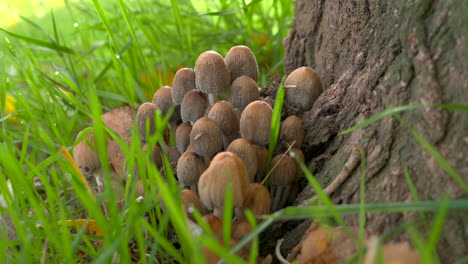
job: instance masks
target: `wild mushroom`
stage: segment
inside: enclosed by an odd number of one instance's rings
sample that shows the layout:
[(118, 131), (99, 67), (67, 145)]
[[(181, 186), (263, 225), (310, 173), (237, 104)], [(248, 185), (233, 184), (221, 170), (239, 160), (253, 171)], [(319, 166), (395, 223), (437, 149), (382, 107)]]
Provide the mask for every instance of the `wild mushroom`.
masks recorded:
[(223, 100), (215, 103), (210, 109), (208, 113), (207, 117), (213, 119), (221, 130), (223, 135), (223, 140), (225, 149), (229, 145), (231, 141), (238, 137), (239, 133), (239, 120), (232, 106), (229, 102)]
[(289, 74), (284, 83), (285, 91), (285, 101), (288, 105), (301, 111), (307, 111), (311, 109), (314, 102), (319, 96), (322, 92), (322, 83), (320, 77), (314, 70), (309, 67), (300, 67)]
[(240, 132), (242, 137), (245, 138), (258, 145), (266, 145), (269, 143), (271, 123), (273, 111), (271, 107), (268, 103), (261, 101), (254, 101), (247, 106), (242, 113), (240, 121)]
[(183, 189), (180, 194), (181, 198), (184, 208), (185, 214), (186, 212), (187, 217), (193, 221), (195, 221), (194, 217), (193, 216), (193, 209), (196, 209), (199, 213), (203, 215), (204, 213), (204, 208), (199, 198), (196, 193), (191, 190), (187, 189)]
[[(241, 219), (233, 222), (232, 227), (232, 238), (236, 240), (236, 241), (240, 241), (246, 236), (253, 230), (251, 224), (245, 219)], [(246, 244), (239, 250), (238, 255), (244, 259), (244, 260), (248, 260), (252, 242), (251, 241)]]
[(181, 105), (184, 96), (188, 91), (197, 89), (196, 88), (195, 79), (195, 72), (190, 68), (181, 68), (176, 72), (173, 83), (172, 90), (172, 100), (175, 105)]
[(181, 117), (183, 122), (191, 123), (192, 125), (199, 119), (204, 116), (205, 113), (208, 106), (207, 102), (203, 93), (199, 92), (195, 90), (190, 90), (192, 91), (187, 92), (183, 98), (181, 105)]
[(244, 163), (247, 169), (249, 176), (250, 182), (254, 182), (257, 169), (257, 154), (255, 146), (248, 140), (243, 138), (238, 138), (231, 142), (231, 144), (227, 147), (226, 151), (236, 154)]
[[(79, 142), (75, 142), (76, 145), (73, 148), (73, 157), (79, 168), (83, 174), (89, 179), (94, 175), (92, 174), (101, 168), (101, 163), (96, 153), (91, 147), (95, 148), (95, 143), (93, 135), (91, 131), (86, 137), (86, 138)], [(81, 130), (78, 134), (76, 138), (77, 141), (85, 130)]]
[(222, 134), (220, 129), (215, 121), (207, 117), (203, 117), (195, 122), (190, 133), (190, 144), (194, 152), (201, 156), (205, 157), (205, 162), (209, 162), (210, 158), (218, 152), (222, 150), (223, 143), (222, 140)]
[(128, 144), (130, 144), (133, 125), (133, 119), (134, 113), (133, 109), (129, 106), (125, 106), (123, 107), (117, 108), (105, 113), (101, 116), (105, 126), (111, 129), (117, 133), (122, 139), (124, 141)]
[(288, 199), (292, 186), (296, 180), (297, 171), (295, 160), (289, 156), (285, 155), (278, 155), (273, 158), (271, 163), (272, 169), (270, 177), (271, 195), (272, 206), (271, 210), (274, 212), (284, 207)]
[(250, 183), (247, 188), (245, 192), (244, 203), (243, 205), (244, 209), (250, 209), (255, 216), (260, 216), (265, 215), (270, 213), (270, 209), (271, 203), (270, 198), (270, 194), (267, 189), (263, 184), (255, 183)]
[(172, 100), (172, 90), (170, 86), (163, 86), (156, 91), (152, 99), (152, 103), (156, 105), (157, 109), (159, 109), (160, 110), (162, 115), (166, 115), (173, 103)]
[(175, 135), (176, 145), (179, 152), (181, 154), (185, 152), (187, 148), (190, 143), (190, 133), (193, 127), (189, 124), (184, 122), (185, 123), (182, 123), (177, 127)]
[(213, 233), (217, 235), (222, 236), (222, 232), (223, 228), (221, 219), (217, 216), (211, 213), (203, 216), (204, 221), (206, 222), (213, 232)]
[(255, 57), (253, 53), (249, 47), (241, 45), (232, 47), (226, 55), (224, 60), (230, 73), (231, 81), (232, 81), (241, 76), (248, 76), (256, 82), (258, 79), (258, 65)]
[[(155, 131), (155, 120), (154, 118), (157, 107), (155, 104), (151, 103), (145, 103), (139, 106), (136, 116), (137, 122), (137, 123), (140, 135), (142, 141), (146, 141), (147, 137), (148, 136), (152, 135)], [(146, 125), (146, 122), (149, 122), (149, 126), (147, 129)]]
[(233, 198), (233, 202), (237, 218), (242, 218), (243, 214), (242, 210), (245, 190), (249, 182), (247, 170), (241, 159), (234, 154), (229, 152), (221, 152), (214, 157), (209, 166), (201, 175), (198, 184), (199, 195), (202, 202), (208, 210), (214, 210), (213, 214), (221, 218), (222, 218), (226, 188), (231, 182)]
[(205, 171), (207, 167), (205, 164), (203, 157), (200, 156), (193, 152), (186, 152), (181, 155), (178, 162), (176, 171), (178, 179), (184, 186), (188, 186), (193, 191), (197, 194), (197, 185), (201, 174)]
[(283, 122), (281, 122), (279, 137), (279, 141), (281, 146), (278, 147), (281, 149), (287, 149), (292, 143), (294, 148), (300, 148), (302, 144), (304, 136), (304, 128), (301, 120), (297, 116), (291, 115), (286, 118)]
[(209, 105), (212, 106), (215, 101), (215, 95), (221, 93), (225, 90), (229, 89), (230, 81), (230, 74), (228, 69), (224, 61), (222, 56), (218, 53), (214, 51), (205, 51), (198, 57), (195, 66), (195, 80), (197, 89), (202, 92), (209, 95), (208, 96)]
[[(161, 152), (161, 148), (156, 144), (151, 151), (150, 156), (150, 160), (154, 162), (154, 163), (157, 167), (159, 170), (162, 166), (162, 161)], [(147, 143), (145, 143), (142, 148), (142, 152), (146, 152), (148, 148), (148, 147)]]
[(268, 159), (268, 151), (266, 147), (257, 145), (254, 145), (256, 150), (257, 156), (257, 172), (255, 178), (255, 182), (261, 182), (264, 178), (266, 176)]
[(247, 76), (240, 76), (233, 81), (230, 88), (229, 101), (235, 109), (239, 109), (240, 113), (244, 110), (246, 106), (252, 102), (260, 99), (259, 89), (255, 81), (251, 78)]

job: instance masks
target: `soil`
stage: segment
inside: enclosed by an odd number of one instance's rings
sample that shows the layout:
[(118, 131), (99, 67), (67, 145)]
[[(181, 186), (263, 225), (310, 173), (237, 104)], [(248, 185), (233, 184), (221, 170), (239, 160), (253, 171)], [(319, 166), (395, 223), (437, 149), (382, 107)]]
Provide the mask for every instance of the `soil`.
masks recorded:
[[(303, 148), (309, 167), (323, 186), (327, 185), (342, 169), (353, 147), (359, 146), (364, 149), (367, 157), (366, 188), (366, 203), (413, 201), (404, 174), (406, 167), (422, 200), (439, 200), (446, 194), (452, 199), (466, 199), (468, 196), (425, 149), (416, 141), (404, 124), (413, 128), (435, 147), (454, 169), (468, 182), (468, 116), (465, 112), (431, 108), (413, 110), (400, 113), (403, 123), (394, 117), (390, 116), (350, 134), (341, 135), (340, 132), (392, 106), (411, 104), (468, 104), (468, 81), (467, 20), (468, 6), (457, 0), (397, 0), (393, 1), (381, 0), (372, 1), (366, 0), (345, 1), (333, 0), (296, 0), (296, 18), (289, 35), (284, 41), (286, 52), (284, 63), (287, 74), (300, 66), (310, 66), (321, 76), (325, 91), (317, 100), (311, 110), (301, 115), (306, 131)], [(468, 244), (468, 210), (449, 212), (438, 246), (438, 254), (443, 263), (451, 263), (467, 254)], [(273, 224), (262, 240), (272, 242), (262, 249), (261, 254), (272, 253), (276, 240), (282, 237), (286, 239), (281, 250), (284, 256), (297, 244), (305, 230), (309, 227), (310, 220), (300, 221), (295, 220)], [(374, 213), (366, 215), (367, 228), (371, 233), (383, 234), (408, 221), (418, 217), (413, 213), (385, 214)], [(331, 195), (335, 204), (359, 203), (360, 168), (358, 169)], [(299, 204), (313, 194), (309, 185), (300, 194), (295, 204)], [(391, 237), (393, 241), (410, 240), (405, 233)], [(357, 225), (357, 215), (345, 218), (349, 225)], [(427, 236), (427, 230), (419, 229)]]

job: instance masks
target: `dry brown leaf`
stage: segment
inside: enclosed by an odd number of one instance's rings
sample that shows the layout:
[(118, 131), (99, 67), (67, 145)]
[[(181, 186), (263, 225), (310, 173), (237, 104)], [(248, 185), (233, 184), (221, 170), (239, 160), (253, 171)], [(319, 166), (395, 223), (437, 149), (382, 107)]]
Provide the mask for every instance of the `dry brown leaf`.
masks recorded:
[[(354, 256), (358, 251), (358, 246), (355, 241), (346, 234), (342, 227), (321, 227), (306, 234), (306, 237), (302, 239), (300, 252), (297, 258), (298, 264), (321, 263), (325, 263), (329, 264), (338, 263), (342, 263)], [(356, 240), (358, 237), (358, 227), (350, 227), (350, 230)]]

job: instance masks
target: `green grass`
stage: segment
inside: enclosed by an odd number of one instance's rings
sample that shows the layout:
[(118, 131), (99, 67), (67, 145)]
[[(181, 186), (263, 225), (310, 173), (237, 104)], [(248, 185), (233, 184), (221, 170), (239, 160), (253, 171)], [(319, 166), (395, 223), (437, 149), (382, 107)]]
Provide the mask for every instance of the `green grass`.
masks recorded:
[[(156, 89), (169, 83), (178, 66), (192, 67), (200, 52), (212, 49), (224, 54), (234, 45), (243, 44), (252, 48), (260, 67), (260, 87), (271, 83), (271, 73), (284, 74), (281, 62), (283, 55), (282, 40), (288, 33), (293, 17), (294, 6), (289, 0), (217, 1), (186, 0), (158, 1), (147, 0), (117, 1), (67, 1), (46, 11), (43, 17), (20, 13), (16, 24), (1, 25), (0, 42), (0, 191), (7, 207), (0, 206), (0, 214), (10, 216), (17, 234), (16, 238), (8, 239), (4, 227), (0, 225), (0, 259), (8, 263), (36, 263), (44, 259), (46, 263), (72, 263), (80, 260), (82, 252), (91, 257), (95, 263), (109, 263), (114, 257), (126, 262), (132, 261), (128, 243), (136, 243), (142, 263), (154, 263), (156, 259), (169, 263), (203, 263), (202, 248), (207, 248), (219, 254), (230, 263), (244, 263), (235, 253), (246, 243), (254, 241), (249, 263), (254, 263), (259, 245), (258, 235), (276, 220), (305, 218), (330, 219), (347, 229), (343, 216), (353, 214), (359, 217), (360, 234), (356, 239), (362, 246), (366, 214), (375, 213), (417, 212), (424, 221), (428, 235), (421, 234), (416, 223), (405, 223), (386, 238), (400, 232), (408, 232), (413, 243), (425, 260), (436, 259), (435, 250), (449, 211), (468, 208), (467, 200), (421, 201), (408, 171), (405, 175), (415, 203), (366, 204), (365, 178), (366, 170), (364, 155), (361, 162), (360, 204), (335, 205), (324, 192), (314, 175), (302, 164), (306, 177), (318, 195), (317, 204), (301, 208), (289, 207), (266, 217), (264, 221), (257, 223), (252, 215), (247, 213), (248, 220), (257, 228), (232, 249), (223, 246), (207, 228), (200, 215), (194, 213), (202, 232), (192, 235), (185, 219), (178, 194), (181, 189), (170, 169), (168, 157), (164, 156), (164, 176), (149, 160), (150, 154), (143, 151), (135, 126), (130, 145), (126, 145), (116, 134), (105, 127), (99, 116), (104, 112), (126, 104), (134, 107), (149, 100)], [(86, 189), (77, 172), (59, 150), (64, 145), (69, 152), (74, 147), (77, 132), (87, 127), (94, 133), (100, 160), (107, 161), (106, 137), (117, 141), (125, 153), (128, 168), (138, 168), (138, 174), (130, 173), (123, 192), (126, 202), (120, 210), (117, 205), (118, 193), (107, 191), (97, 198)], [(399, 119), (413, 137), (466, 192), (466, 183), (439, 153), (403, 120)], [(93, 219), (103, 234), (101, 245), (95, 248), (96, 238), (79, 228), (73, 233), (65, 223), (66, 219)], [(283, 91), (281, 88), (275, 104), (270, 152), (270, 160), (278, 137)], [(417, 105), (391, 108), (345, 132), (361, 129), (385, 116), (427, 106)], [(168, 118), (157, 113), (157, 132), (148, 139), (150, 149), (162, 139)], [(142, 180), (147, 197), (140, 203), (136, 202), (136, 182)], [(110, 166), (105, 165), (102, 170), (105, 187), (111, 184)], [(434, 105), (454, 111), (467, 111), (467, 105)], [(45, 185), (40, 191), (32, 185), (36, 177)], [(229, 241), (230, 226), (224, 225), (223, 240)], [(108, 207), (108, 218), (100, 208), (105, 202)], [(232, 215), (231, 205), (225, 207), (225, 215)]]

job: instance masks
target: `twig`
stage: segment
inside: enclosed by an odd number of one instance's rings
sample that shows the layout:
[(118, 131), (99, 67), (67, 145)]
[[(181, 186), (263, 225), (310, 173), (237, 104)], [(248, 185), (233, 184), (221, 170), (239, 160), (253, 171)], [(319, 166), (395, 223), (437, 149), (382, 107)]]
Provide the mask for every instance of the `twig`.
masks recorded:
[[(324, 191), (328, 196), (330, 195), (348, 178), (352, 171), (356, 168), (360, 161), (361, 157), (362, 148), (360, 147), (354, 147), (354, 148), (345, 164), (343, 168), (340, 172), (335, 178), (324, 190)], [(317, 199), (317, 195), (312, 197), (302, 202), (300, 206), (305, 206), (309, 204)]]
[(43, 264), (47, 263), (47, 255), (49, 240), (47, 237), (44, 242), (43, 250), (42, 251), (41, 264)]
[(290, 264), (290, 262), (289, 262), (285, 259), (284, 258), (281, 253), (280, 249), (283, 241), (285, 239), (281, 239), (277, 241), (277, 246), (276, 244), (275, 252), (276, 256), (281, 263), (284, 264)]
[(342, 170), (337, 176), (324, 190), (324, 192), (328, 195), (332, 194), (347, 178), (355, 168), (356, 168), (360, 161), (362, 148), (358, 147), (355, 147), (349, 157)]

